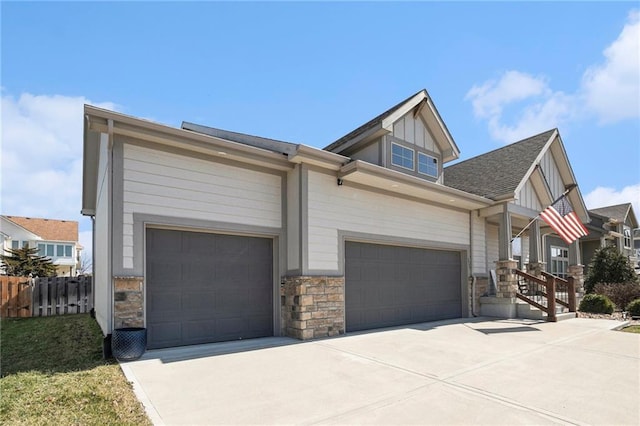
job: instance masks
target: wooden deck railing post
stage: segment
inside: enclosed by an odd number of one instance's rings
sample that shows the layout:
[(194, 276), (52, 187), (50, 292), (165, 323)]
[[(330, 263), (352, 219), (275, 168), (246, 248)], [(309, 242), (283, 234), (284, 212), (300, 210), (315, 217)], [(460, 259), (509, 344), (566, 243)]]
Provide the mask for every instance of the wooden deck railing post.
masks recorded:
[(567, 280), (568, 282), (568, 295), (569, 301), (568, 299), (569, 307), (569, 312), (575, 312), (577, 311), (576, 302), (577, 300), (575, 284), (574, 279), (573, 277), (569, 276)]
[(552, 322), (557, 322), (556, 311), (556, 302), (555, 298), (556, 292), (556, 285), (555, 276), (547, 279), (546, 291), (547, 293), (547, 308), (548, 320)]

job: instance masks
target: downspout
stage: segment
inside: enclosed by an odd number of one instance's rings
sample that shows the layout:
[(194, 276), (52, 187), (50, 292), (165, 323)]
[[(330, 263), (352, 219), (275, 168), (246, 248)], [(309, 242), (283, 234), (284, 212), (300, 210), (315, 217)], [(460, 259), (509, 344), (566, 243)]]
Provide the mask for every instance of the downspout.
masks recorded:
[(471, 302), (472, 300), (471, 308), (471, 312), (473, 317), (477, 317), (475, 310), (476, 288), (476, 278), (473, 272), (473, 211), (469, 211), (469, 266), (471, 285)]
[(95, 214), (90, 216), (92, 223), (92, 256), (91, 260), (92, 264), (92, 298), (91, 313), (93, 318), (95, 319), (95, 304), (96, 290), (95, 292), (96, 274), (94, 256), (96, 251), (95, 230)]
[(114, 322), (113, 312), (114, 298), (113, 277), (112, 273), (113, 269), (112, 261), (113, 261), (113, 209), (113, 187), (114, 183), (113, 166), (114, 159), (113, 148), (114, 141), (113, 132), (113, 119), (108, 119), (108, 139), (107, 143), (108, 147), (108, 166), (109, 180), (108, 202), (109, 206), (108, 213), (108, 245), (107, 274), (110, 292), (110, 300), (108, 304), (108, 317), (109, 325), (108, 330), (112, 331)]

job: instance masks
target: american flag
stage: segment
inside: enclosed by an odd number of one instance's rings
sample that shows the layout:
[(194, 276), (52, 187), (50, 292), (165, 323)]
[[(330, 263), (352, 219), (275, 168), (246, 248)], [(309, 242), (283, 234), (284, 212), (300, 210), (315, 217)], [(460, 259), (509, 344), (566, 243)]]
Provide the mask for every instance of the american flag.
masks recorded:
[(568, 244), (570, 244), (579, 238), (588, 234), (587, 230), (571, 207), (569, 201), (564, 196), (548, 207), (540, 213), (541, 218)]

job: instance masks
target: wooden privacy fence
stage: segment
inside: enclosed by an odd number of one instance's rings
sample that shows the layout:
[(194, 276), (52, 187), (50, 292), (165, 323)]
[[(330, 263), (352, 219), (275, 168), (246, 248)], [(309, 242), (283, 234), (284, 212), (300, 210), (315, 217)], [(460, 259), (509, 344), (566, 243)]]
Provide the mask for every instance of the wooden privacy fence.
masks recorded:
[(31, 306), (32, 302), (31, 297), (31, 284), (32, 280), (30, 278), (22, 277), (0, 276), (0, 318), (31, 317)]
[(47, 316), (89, 312), (92, 307), (92, 280), (90, 276), (70, 277), (47, 277), (31, 279), (22, 277), (10, 277), (2, 276), (0, 280), (1, 302), (2, 300), (1, 317), (13, 317)]

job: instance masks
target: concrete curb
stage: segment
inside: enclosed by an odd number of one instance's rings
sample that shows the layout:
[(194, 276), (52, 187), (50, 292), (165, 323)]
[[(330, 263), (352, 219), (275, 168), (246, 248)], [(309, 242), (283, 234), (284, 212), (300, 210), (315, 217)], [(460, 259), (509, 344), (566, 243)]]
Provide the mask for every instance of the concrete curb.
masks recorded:
[(612, 328), (611, 329), (611, 330), (616, 331), (618, 331), (624, 328), (625, 328), (631, 324), (631, 321), (625, 321), (620, 324)]
[(154, 426), (165, 426), (165, 424), (161, 417), (153, 405), (151, 401), (134, 374), (130, 368), (126, 363), (119, 363), (119, 365), (126, 378), (132, 385), (134, 393), (143, 406), (147, 415)]

